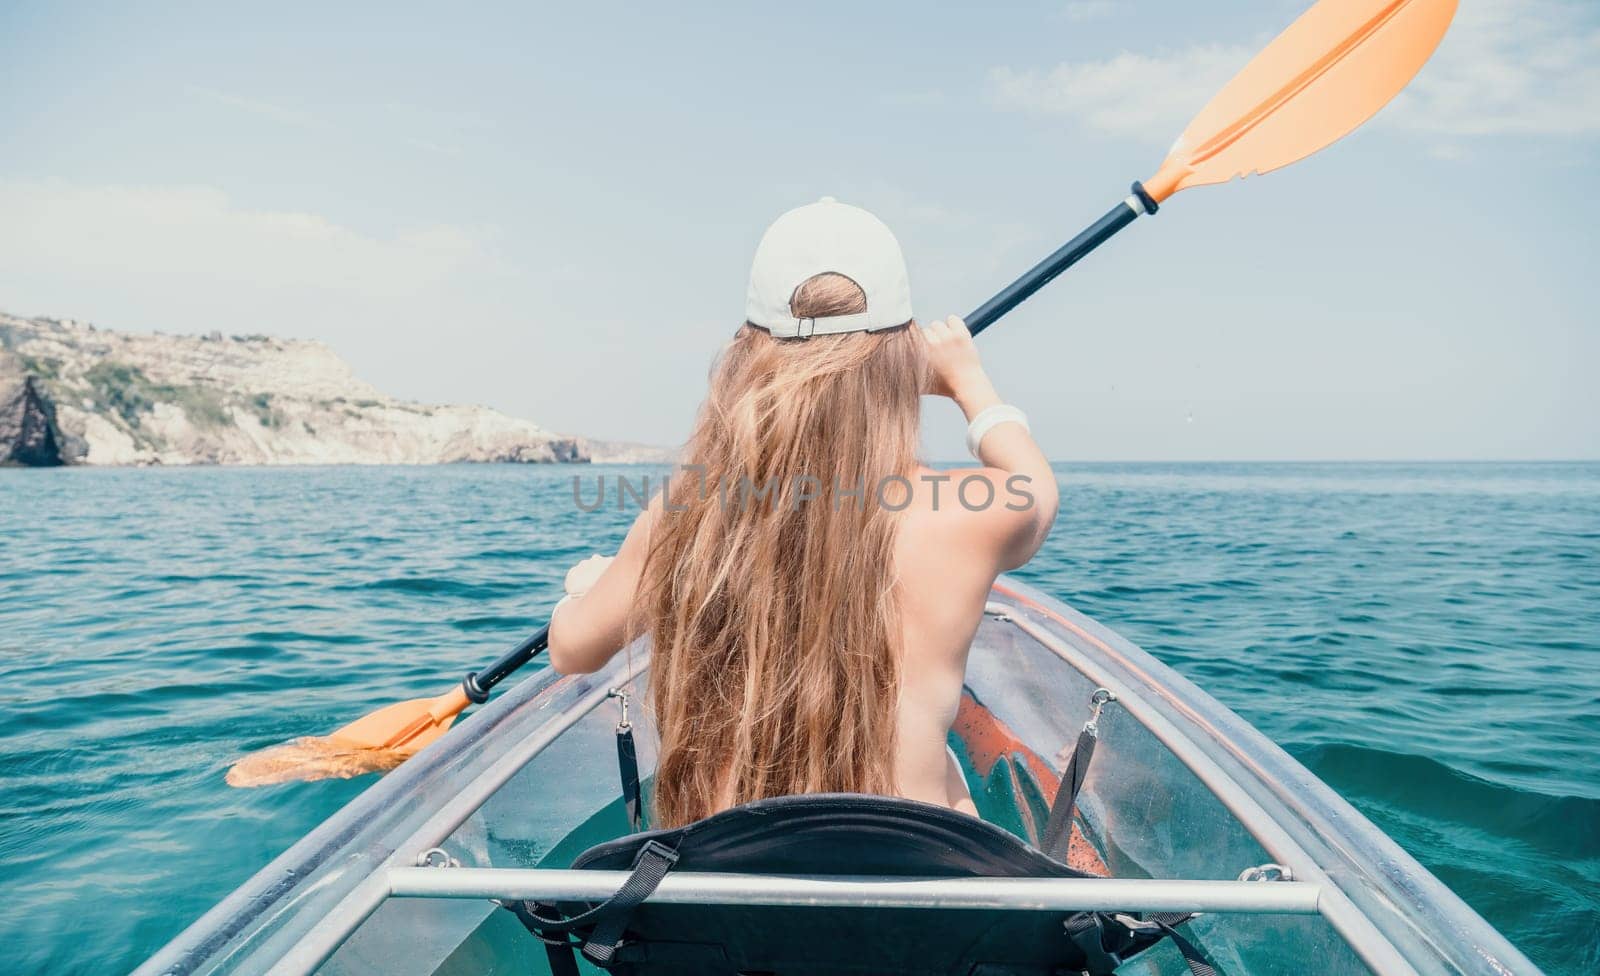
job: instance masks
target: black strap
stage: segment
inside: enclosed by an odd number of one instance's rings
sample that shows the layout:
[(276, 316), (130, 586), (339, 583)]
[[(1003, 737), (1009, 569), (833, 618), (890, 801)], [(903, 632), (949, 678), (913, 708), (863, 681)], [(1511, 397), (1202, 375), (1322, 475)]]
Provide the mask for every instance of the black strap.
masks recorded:
[(637, 833), (642, 826), (641, 792), (636, 747), (631, 724), (623, 723), (616, 727), (617, 752), (622, 794), (631, 830)]
[(1179, 923), (1170, 922), (1168, 915), (1154, 915), (1150, 919), (1172, 940), (1187, 964), (1192, 976), (1216, 976), (1214, 968), (1192, 942), (1178, 932), (1174, 926), (1193, 917), (1192, 915), (1184, 916)]
[(597, 919), (596, 925), (583, 946), (583, 952), (586, 957), (600, 965), (608, 964), (622, 939), (634, 909), (648, 897), (678, 860), (676, 852), (653, 840), (646, 843), (636, 860), (633, 872), (616, 894), (607, 903), (612, 909)]
[(549, 903), (524, 901), (501, 901), (500, 905), (514, 914), (527, 930), (543, 944), (547, 955), (551, 976), (580, 976), (570, 938), (566, 934), (546, 935), (542, 927), (545, 921), (562, 917), (558, 906)]
[(551, 976), (581, 976), (572, 945), (564, 937), (559, 943), (552, 939), (541, 938), (547, 955)]
[(1077, 799), (1086, 778), (1097, 741), (1097, 736), (1090, 726), (1086, 726), (1080, 734), (1051, 806), (1049, 817), (1040, 839), (1039, 847), (1044, 854), (1063, 862), (1067, 861), (1072, 823)]
[(1153, 913), (1143, 918), (1120, 914), (1113, 916), (1098, 912), (1081, 912), (1064, 919), (1064, 931), (1083, 955), (1083, 972), (1093, 976), (1109, 976), (1128, 959), (1164, 938), (1171, 938), (1193, 976), (1216, 976), (1214, 969), (1192, 942), (1177, 932), (1176, 927), (1196, 917), (1193, 913)]
[(632, 873), (615, 894), (604, 902), (575, 916), (555, 917), (543, 914), (539, 903), (532, 903), (533, 910), (528, 912), (539, 929), (546, 933), (567, 933), (591, 924), (598, 925), (614, 916), (631, 914), (632, 910), (654, 891), (662, 879), (678, 859), (677, 853), (654, 840), (647, 842), (636, 857)]
[(1111, 976), (1124, 959), (1106, 949), (1104, 929), (1107, 920), (1104, 915), (1094, 912), (1083, 912), (1068, 917), (1064, 924), (1065, 932), (1078, 948), (1084, 959), (1083, 972), (1092, 976)]
[[(580, 946), (585, 957), (602, 966), (608, 964), (622, 940), (634, 909), (652, 894), (679, 858), (675, 851), (655, 841), (645, 843), (635, 860), (632, 873), (610, 898), (598, 905), (574, 916), (564, 916), (557, 907), (546, 903), (524, 902), (513, 909), (525, 926), (545, 943), (553, 976), (577, 976), (574, 948)], [(581, 943), (573, 942), (567, 935), (588, 925), (593, 927), (587, 935), (580, 933)]]

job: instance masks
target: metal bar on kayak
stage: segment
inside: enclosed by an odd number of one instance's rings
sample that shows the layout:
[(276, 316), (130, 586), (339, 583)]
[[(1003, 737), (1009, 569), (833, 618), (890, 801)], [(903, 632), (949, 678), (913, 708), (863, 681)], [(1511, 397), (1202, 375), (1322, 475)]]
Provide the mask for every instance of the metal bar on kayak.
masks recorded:
[[(682, 904), (745, 904), (874, 908), (1001, 909), (1024, 911), (1081, 911), (1096, 910), (1288, 914), (1317, 915), (1323, 886), (1306, 882), (1079, 878), (938, 878), (786, 876), (722, 873), (669, 873), (647, 900), (652, 902)], [(601, 901), (614, 895), (632, 874), (627, 871), (545, 869), (402, 867), (387, 872), (392, 897)]]

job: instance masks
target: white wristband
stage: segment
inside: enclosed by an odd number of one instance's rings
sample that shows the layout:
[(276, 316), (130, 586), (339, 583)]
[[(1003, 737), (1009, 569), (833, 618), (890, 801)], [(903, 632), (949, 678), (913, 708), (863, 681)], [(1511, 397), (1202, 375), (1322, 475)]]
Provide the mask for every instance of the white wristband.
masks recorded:
[(983, 438), (996, 426), (1006, 423), (1017, 423), (1030, 432), (1026, 416), (1019, 408), (1004, 403), (986, 408), (969, 422), (966, 441), (969, 452), (976, 458), (981, 460), (979, 451)]

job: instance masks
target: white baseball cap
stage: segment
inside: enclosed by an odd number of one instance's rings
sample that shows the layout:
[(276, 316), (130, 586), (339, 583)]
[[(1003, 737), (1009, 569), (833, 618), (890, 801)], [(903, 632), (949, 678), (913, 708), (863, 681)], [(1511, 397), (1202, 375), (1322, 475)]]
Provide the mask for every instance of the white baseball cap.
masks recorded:
[[(767, 229), (757, 248), (751, 271), (745, 320), (781, 339), (884, 330), (904, 325), (913, 319), (908, 277), (900, 246), (889, 228), (870, 212), (827, 197), (784, 213)], [(847, 277), (863, 290), (868, 308), (865, 312), (815, 318), (795, 318), (790, 307), (795, 291), (807, 280), (827, 272)]]

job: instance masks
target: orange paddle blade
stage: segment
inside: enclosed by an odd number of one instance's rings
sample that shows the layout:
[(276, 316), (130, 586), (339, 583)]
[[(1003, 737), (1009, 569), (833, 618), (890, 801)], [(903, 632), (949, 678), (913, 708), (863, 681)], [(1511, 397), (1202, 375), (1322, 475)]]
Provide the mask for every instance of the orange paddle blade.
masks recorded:
[(1440, 42), (1457, 8), (1457, 0), (1319, 0), (1239, 72), (1189, 124), (1154, 177), (1143, 184), (1158, 203), (1181, 189), (1271, 171), (1303, 158), (1341, 138), (1376, 113), (1412, 79)]
[(410, 700), (382, 708), (326, 736), (300, 738), (250, 754), (239, 761), (227, 772), (226, 783), (239, 788), (298, 780), (348, 778), (370, 772), (390, 770), (445, 733), (470, 700), (460, 687), (435, 698)]

